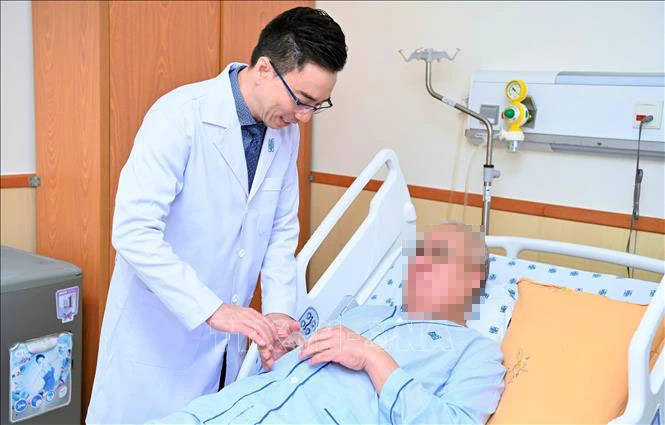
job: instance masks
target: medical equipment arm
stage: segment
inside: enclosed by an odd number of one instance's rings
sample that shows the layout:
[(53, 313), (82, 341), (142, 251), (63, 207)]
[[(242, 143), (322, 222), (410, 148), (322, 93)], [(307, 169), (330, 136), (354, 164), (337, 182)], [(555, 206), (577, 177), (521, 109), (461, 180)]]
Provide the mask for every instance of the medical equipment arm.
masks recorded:
[[(395, 370), (385, 383), (379, 397), (379, 407), (382, 423), (401, 424), (441, 423), (452, 424), (470, 424), (485, 423), (497, 406), (504, 387), (503, 380), (505, 370), (501, 363), (502, 357), (499, 350), (491, 340), (479, 337), (465, 351), (448, 379), (434, 392), (420, 383), (401, 368)], [(495, 353), (490, 357), (486, 353)], [(444, 370), (440, 376), (445, 376)]]
[(137, 134), (132, 152), (120, 175), (113, 223), (112, 242), (118, 254), (130, 265), (145, 284), (188, 329), (192, 330), (200, 325), (217, 310), (222, 303), (221, 299), (201, 281), (192, 267), (180, 259), (171, 246), (164, 238), (165, 222), (172, 203), (183, 187), (183, 176), (189, 154), (189, 136), (185, 134), (183, 118), (173, 111), (153, 107), (146, 116)]
[(492, 125), (487, 118), (464, 106), (449, 98), (434, 91), (431, 81), (431, 64), (433, 60), (439, 61), (443, 58), (453, 61), (459, 50), (458, 48), (455, 54), (451, 57), (446, 52), (436, 51), (432, 49), (417, 49), (407, 58), (401, 51), (399, 51), (405, 61), (415, 60), (424, 60), (426, 64), (426, 89), (431, 96), (445, 104), (466, 114), (482, 122), (486, 129), (487, 133), (486, 159), (483, 168), (483, 200), (481, 224), (486, 235), (489, 235), (489, 225), (491, 205), (491, 187), (493, 179), (500, 177), (500, 171), (495, 169), (492, 161), (494, 132)]

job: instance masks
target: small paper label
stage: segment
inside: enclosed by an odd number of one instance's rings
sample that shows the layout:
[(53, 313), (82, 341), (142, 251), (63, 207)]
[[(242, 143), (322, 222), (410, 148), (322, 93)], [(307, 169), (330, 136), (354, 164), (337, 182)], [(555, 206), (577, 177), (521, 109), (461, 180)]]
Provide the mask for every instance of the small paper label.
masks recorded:
[(78, 313), (79, 289), (76, 285), (76, 287), (72, 287), (58, 290), (56, 293), (56, 306), (57, 318), (61, 320), (62, 323), (67, 323), (72, 321)]

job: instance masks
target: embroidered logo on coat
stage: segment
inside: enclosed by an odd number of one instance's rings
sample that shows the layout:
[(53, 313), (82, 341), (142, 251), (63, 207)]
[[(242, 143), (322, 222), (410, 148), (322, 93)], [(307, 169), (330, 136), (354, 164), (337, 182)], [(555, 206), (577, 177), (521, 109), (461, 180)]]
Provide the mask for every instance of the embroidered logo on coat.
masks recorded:
[(441, 336), (434, 331), (430, 331), (432, 332), (428, 332), (428, 334), (431, 338), (433, 340), (437, 340), (442, 338)]

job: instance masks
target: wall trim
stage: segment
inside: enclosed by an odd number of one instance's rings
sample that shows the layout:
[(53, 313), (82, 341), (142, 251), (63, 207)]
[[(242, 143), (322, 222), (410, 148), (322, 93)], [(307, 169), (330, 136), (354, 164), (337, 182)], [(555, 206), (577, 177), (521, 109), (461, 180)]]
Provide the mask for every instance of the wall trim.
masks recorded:
[(31, 180), (38, 176), (35, 174), (16, 174), (12, 175), (0, 175), (0, 188), (4, 189), (7, 188), (28, 188), (35, 187)]
[[(535, 216), (538, 216), (627, 229), (630, 227), (631, 215), (625, 214), (587, 209), (508, 198), (492, 196), (492, 209)], [(460, 192), (422, 186), (408, 185), (410, 195), (415, 198), (464, 205), (464, 193)], [(354, 181), (355, 177), (319, 172), (311, 172), (310, 177), (310, 182), (343, 187), (349, 187)], [(637, 230), (661, 234), (665, 234), (665, 219), (641, 216), (635, 225)], [(467, 206), (482, 207), (482, 196), (474, 193), (468, 193)], [(371, 180), (364, 189), (376, 192), (382, 183), (380, 180)]]

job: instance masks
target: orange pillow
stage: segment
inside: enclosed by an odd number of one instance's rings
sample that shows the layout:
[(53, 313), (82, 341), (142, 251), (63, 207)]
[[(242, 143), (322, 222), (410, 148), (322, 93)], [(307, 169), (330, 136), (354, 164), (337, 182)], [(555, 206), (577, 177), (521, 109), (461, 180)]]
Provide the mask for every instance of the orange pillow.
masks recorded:
[[(599, 295), (576, 292), (568, 288), (543, 285), (523, 279), (518, 284), (519, 296), (502, 348), (506, 370), (505, 389), (496, 412), (490, 420), (489, 424), (546, 423), (566, 424), (595, 423), (606, 423), (621, 414), (627, 401), (627, 360), (629, 343), (647, 307), (613, 300)], [(657, 347), (663, 337), (662, 326), (655, 339)]]

